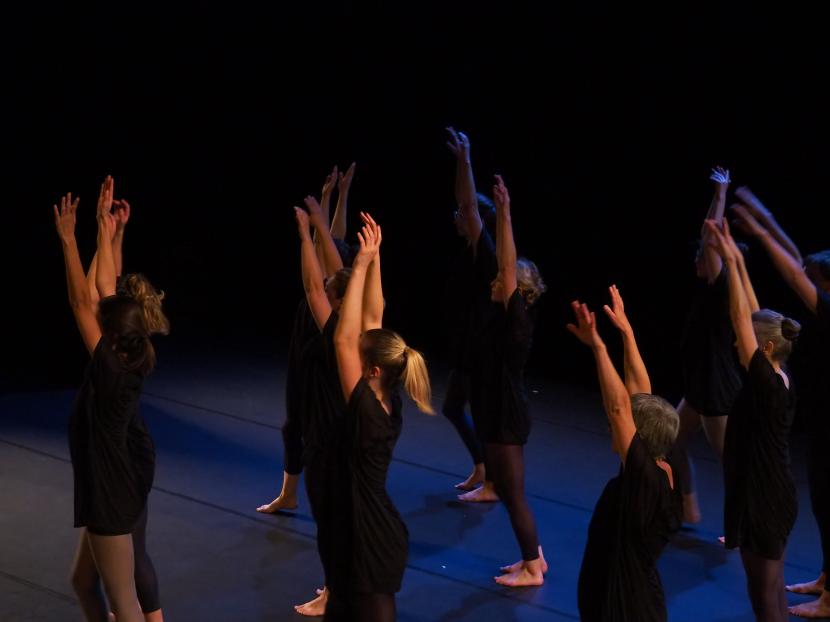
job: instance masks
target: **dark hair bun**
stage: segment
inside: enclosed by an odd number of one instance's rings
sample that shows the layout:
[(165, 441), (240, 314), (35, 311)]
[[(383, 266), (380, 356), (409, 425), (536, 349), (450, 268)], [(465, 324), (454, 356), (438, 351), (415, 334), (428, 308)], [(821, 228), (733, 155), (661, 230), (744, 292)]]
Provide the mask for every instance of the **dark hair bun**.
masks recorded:
[(783, 318), (781, 325), (781, 331), (784, 338), (791, 342), (796, 340), (800, 334), (801, 328), (800, 323), (790, 318)]

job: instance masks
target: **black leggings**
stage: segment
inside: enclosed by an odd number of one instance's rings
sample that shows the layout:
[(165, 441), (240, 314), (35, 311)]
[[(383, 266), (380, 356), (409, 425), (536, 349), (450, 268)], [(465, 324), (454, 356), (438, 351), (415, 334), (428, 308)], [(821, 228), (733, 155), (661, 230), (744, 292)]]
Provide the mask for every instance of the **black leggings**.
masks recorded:
[(284, 471), (291, 475), (298, 475), (302, 473), (303, 467), (302, 457), (303, 453), (302, 424), (300, 418), (299, 408), (286, 407), (286, 419), (281, 429), (284, 448)]
[(366, 594), (338, 594), (330, 590), (323, 622), (396, 622), (396, 610), (395, 595), (378, 593)]
[(488, 479), (492, 479), (497, 493), (509, 512), (510, 520), (518, 541), (524, 561), (531, 561), (539, 558), (537, 532), (534, 517), (526, 498), (524, 487), (524, 465), (522, 445), (487, 443), (486, 447)]
[(147, 507), (145, 503), (145, 507), (132, 532), (135, 566), (134, 572), (137, 596), (143, 613), (149, 613), (161, 609), (156, 572), (149, 556), (146, 551), (146, 539)]
[(452, 369), (449, 375), (446, 394), (442, 408), (442, 412), (456, 429), (471, 456), (474, 464), (479, 464), (484, 462), (482, 446), (477, 436), (471, 418), (465, 413), (465, 405), (469, 402), (470, 381), (469, 374), (457, 369)]
[[(822, 555), (822, 571), (830, 575), (830, 460), (827, 456), (826, 447), (813, 446), (808, 449), (808, 480), (812, 509), (818, 525)], [(825, 581), (825, 591), (830, 592), (830, 581)]]
[(747, 579), (747, 588), (753, 611), (757, 622), (787, 622), (789, 618), (783, 571), (784, 555), (778, 560), (769, 560), (749, 550), (741, 549), (741, 556)]

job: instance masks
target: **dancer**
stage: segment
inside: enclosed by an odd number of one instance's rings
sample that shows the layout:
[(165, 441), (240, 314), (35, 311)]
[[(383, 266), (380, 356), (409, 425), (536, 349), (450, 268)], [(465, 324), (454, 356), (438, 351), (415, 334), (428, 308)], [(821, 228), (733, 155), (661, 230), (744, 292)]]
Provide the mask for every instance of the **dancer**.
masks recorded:
[(705, 223), (714, 237), (715, 247), (728, 266), (730, 311), (736, 337), (739, 362), (746, 372), (742, 388), (728, 421), (724, 453), (725, 498), (724, 517), (726, 548), (739, 548), (747, 578), (748, 593), (756, 619), (766, 621), (789, 619), (784, 585), (783, 568), (787, 539), (795, 521), (797, 510), (795, 486), (790, 468), (789, 437), (794, 411), (789, 379), (783, 368), (800, 330), (798, 323), (768, 309), (752, 312), (739, 277), (736, 258), (740, 253), (730, 233), (726, 220), (720, 226), (712, 220)]
[(363, 622), (389, 622), (395, 620), (395, 593), (400, 589), (408, 552), (408, 531), (386, 490), (387, 471), (402, 424), (399, 388), (401, 384), (421, 411), (431, 414), (429, 378), (423, 356), (408, 346), (398, 334), (382, 327), (383, 303), (378, 255), (382, 237), (380, 228), (367, 214), (359, 237), (360, 249), (355, 258), (334, 339), (342, 394), (347, 403), (343, 432), (344, 463), (338, 475), (338, 487), (347, 491), (346, 507), (339, 507), (341, 524), (349, 525), (347, 538), (335, 543), (337, 572), (333, 573), (325, 620), (359, 620)]
[[(734, 334), (729, 316), (728, 277), (723, 261), (710, 243), (711, 237), (704, 224), (701, 228), (700, 246), (695, 261), (697, 277), (703, 281), (685, 325), (681, 349), (684, 395), (677, 408), (680, 424), (676, 447), (678, 459), (678, 476), (684, 495), (684, 523), (699, 523), (701, 516), (696, 489), (694, 466), (687, 452), (688, 443), (702, 426), (710, 445), (718, 458), (722, 460), (727, 417), (741, 387), (741, 377), (734, 349)], [(712, 171), (711, 180), (715, 182), (715, 190), (706, 218), (720, 223), (723, 219), (730, 172), (718, 167)], [(752, 311), (759, 310), (751, 285), (748, 294)], [(737, 264), (743, 275), (745, 268), (742, 254)]]
[(119, 621), (138, 622), (144, 619), (137, 595), (135, 535), (142, 540), (146, 521), (146, 503), (154, 475), (154, 452), (152, 440), (138, 411), (138, 404), (143, 378), (154, 368), (155, 356), (140, 304), (126, 296), (115, 294), (116, 278), (112, 249), (115, 221), (112, 213), (113, 181), (109, 176), (102, 185), (98, 203), (98, 255), (96, 275), (97, 288), (101, 295), (97, 315), (81, 265), (74, 233), (78, 200), (68, 195), (62, 198), (60, 208), (54, 207), (55, 225), (63, 247), (70, 304), (82, 338), (92, 358), (74, 405), (69, 427), (69, 439), (75, 485), (75, 526), (82, 529), (72, 571), (72, 582), (86, 620), (98, 622), (106, 619), (110, 609), (98, 585), (100, 576), (112, 610)]
[[(495, 214), (494, 207), (488, 198), (476, 192), (470, 157), (470, 145), (468, 136), (449, 127), (450, 139), (447, 144), (456, 159), (455, 197), (458, 208), (455, 213), (454, 220), (457, 233), (466, 240), (466, 248), (453, 267), (448, 293), (452, 302), (447, 306), (451, 316), (448, 322), (450, 349), (450, 369), (442, 412), (454, 426), (471, 456), (473, 463), (473, 470), (467, 479), (455, 486), (459, 491), (473, 491), (485, 481), (484, 451), (470, 418), (465, 412), (465, 405), (469, 402), (471, 358), (470, 343), (477, 335), (489, 314), (494, 313), (494, 307), (490, 302), (487, 289), (476, 293), (474, 286), (475, 251), (483, 224), (482, 214)], [(464, 216), (468, 213), (478, 215), (478, 220)], [(471, 498), (464, 500), (473, 500), (478, 493), (474, 492)]]
[(744, 204), (735, 208), (739, 226), (746, 232), (759, 240), (771, 258), (777, 270), (810, 311), (794, 353), (794, 363), (801, 362), (794, 370), (799, 392), (799, 406), (807, 416), (809, 442), (807, 455), (808, 481), (813, 512), (818, 524), (823, 561), (821, 574), (815, 581), (786, 586), (787, 590), (795, 593), (817, 595), (819, 599), (788, 608), (790, 613), (807, 618), (830, 618), (830, 583), (826, 580), (830, 567), (830, 465), (827, 458), (827, 449), (830, 444), (830, 401), (827, 390), (827, 383), (830, 376), (826, 353), (830, 347), (830, 249), (806, 257), (803, 267), (800, 253), (776, 222), (772, 215), (748, 188), (741, 188), (735, 193)]
[(497, 495), (505, 504), (521, 550), (522, 560), (501, 568), (503, 575), (494, 578), (500, 584), (512, 587), (542, 585), (547, 567), (538, 540), (534, 516), (526, 499), (524, 487), (524, 450), (531, 424), (524, 384), (524, 369), (530, 350), (535, 322), (533, 305), (546, 289), (536, 265), (525, 259), (517, 259), (512, 229), (510, 198), (502, 179), (497, 175), (494, 190), (497, 217), (496, 250), (486, 232), (481, 232), (476, 261), (488, 262), (488, 256), (496, 256), (497, 272), (491, 283), (491, 301), (498, 304), (498, 316), (483, 329), (472, 375), (472, 407), (476, 430), (484, 442), (488, 476)]
[(625, 313), (622, 299), (616, 286), (609, 287), (613, 305), (603, 308), (623, 337), (625, 381), (620, 378), (597, 331), (595, 314), (577, 300), (572, 303), (577, 323), (567, 325), (568, 330), (592, 350), (595, 358), (604, 406), (610, 424), (613, 450), (621, 457), (620, 475), (609, 481), (595, 507), (590, 524), (578, 582), (578, 603), (581, 620), (588, 622), (614, 620), (667, 621), (665, 598), (656, 564), (660, 553), (681, 524), (682, 500), (674, 468), (666, 456), (676, 440), (679, 424), (677, 412), (665, 399), (651, 394), (650, 379), (638, 349), (634, 333)]

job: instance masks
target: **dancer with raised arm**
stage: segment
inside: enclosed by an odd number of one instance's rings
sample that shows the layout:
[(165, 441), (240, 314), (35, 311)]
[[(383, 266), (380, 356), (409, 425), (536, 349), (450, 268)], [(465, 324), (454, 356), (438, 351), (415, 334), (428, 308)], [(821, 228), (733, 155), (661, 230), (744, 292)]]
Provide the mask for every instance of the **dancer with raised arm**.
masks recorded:
[(348, 526), (348, 537), (336, 543), (337, 571), (333, 574), (325, 620), (359, 620), (363, 622), (390, 622), (395, 620), (395, 593), (400, 589), (408, 554), (408, 530), (386, 490), (387, 472), (402, 424), (399, 386), (403, 387), (421, 411), (431, 414), (429, 378), (423, 356), (408, 346), (398, 334), (382, 327), (383, 303), (378, 255), (382, 237), (380, 227), (367, 214), (359, 235), (360, 249), (354, 260), (352, 273), (342, 305), (334, 340), (342, 394), (347, 403), (343, 432), (344, 463), (338, 474), (337, 485), (349, 495), (345, 507), (340, 508), (341, 523)]
[[(137, 587), (139, 559), (135, 556), (147, 554), (133, 543), (138, 532), (142, 541), (146, 523), (147, 499), (154, 477), (154, 452), (152, 440), (139, 413), (138, 405), (143, 378), (154, 368), (155, 356), (141, 305), (130, 297), (116, 294), (116, 271), (112, 245), (116, 224), (112, 214), (113, 180), (108, 176), (101, 188), (97, 209), (98, 239), (95, 280), (100, 299), (96, 307), (82, 269), (74, 234), (78, 201), (68, 196), (62, 198), (60, 208), (54, 207), (55, 224), (63, 247), (70, 304), (83, 340), (92, 357), (74, 405), (69, 425), (69, 439), (75, 485), (75, 526), (82, 529), (72, 572), (72, 582), (86, 620), (98, 622), (105, 620), (111, 608), (119, 621), (139, 622), (145, 619), (141, 608), (152, 599), (145, 593), (140, 607)], [(157, 606), (149, 619), (161, 620), (161, 613)], [(156, 589), (154, 572), (148, 588)], [(99, 577), (103, 583), (106, 599), (100, 589)]]
[(596, 362), (603, 402), (611, 430), (612, 450), (620, 456), (621, 463), (619, 475), (609, 481), (596, 505), (590, 524), (578, 582), (578, 602), (581, 620), (588, 622), (606, 622), (610, 620), (665, 621), (667, 617), (665, 598), (656, 564), (662, 550), (681, 525), (682, 499), (675, 469), (667, 457), (677, 437), (679, 421), (676, 411), (666, 400), (651, 393), (651, 384), (618, 290), (613, 284), (610, 289), (612, 304), (603, 308), (623, 337), (625, 381), (621, 379), (597, 330), (595, 314), (577, 300), (572, 303), (577, 324), (568, 324), (567, 329), (592, 350)]
[(752, 312), (737, 267), (738, 250), (725, 220), (720, 224), (708, 220), (706, 225), (714, 237), (715, 247), (727, 265), (729, 276), (730, 313), (735, 333), (739, 360), (746, 373), (741, 390), (728, 421), (724, 453), (725, 498), (724, 517), (726, 548), (739, 548), (747, 579), (747, 590), (757, 620), (769, 621), (789, 619), (784, 585), (783, 568), (787, 540), (795, 521), (797, 510), (796, 490), (790, 468), (789, 437), (794, 414), (794, 399), (790, 391), (790, 381), (783, 367), (800, 330), (798, 323), (768, 309)]
[(830, 381), (830, 365), (827, 354), (830, 349), (830, 250), (808, 255), (802, 267), (801, 254), (777, 223), (772, 215), (747, 188), (741, 188), (736, 193), (743, 204), (735, 208), (739, 226), (747, 233), (758, 239), (769, 255), (780, 274), (802, 301), (809, 312), (795, 350), (794, 363), (800, 363), (795, 370), (800, 408), (807, 418), (809, 441), (807, 451), (808, 481), (813, 512), (818, 525), (822, 555), (822, 569), (818, 578), (811, 582), (785, 586), (788, 591), (819, 596), (816, 600), (791, 607), (789, 613), (808, 618), (830, 618), (830, 583), (827, 579), (830, 568), (830, 461), (827, 456), (830, 445), (830, 393), (827, 386)]

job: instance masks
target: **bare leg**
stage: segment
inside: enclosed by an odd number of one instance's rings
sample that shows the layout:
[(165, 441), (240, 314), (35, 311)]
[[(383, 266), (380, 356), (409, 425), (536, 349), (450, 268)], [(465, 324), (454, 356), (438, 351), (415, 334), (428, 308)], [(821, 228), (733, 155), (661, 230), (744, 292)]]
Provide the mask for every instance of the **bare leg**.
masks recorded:
[(317, 597), (302, 605), (295, 606), (295, 611), (305, 616), (322, 616), (325, 614), (329, 593), (325, 585), (323, 588), (317, 590)]
[(265, 513), (275, 513), (280, 510), (293, 510), (297, 508), (297, 491), (299, 479), (299, 474), (290, 474), (284, 471), (282, 489), (278, 497), (268, 504), (259, 506), (256, 512)]
[(710, 445), (717, 455), (722, 462), (725, 441), (726, 429), (728, 418), (727, 416), (709, 416), (701, 418), (703, 428)]
[(87, 531), (84, 527), (80, 532), (80, 536), (71, 573), (71, 584), (77, 596), (85, 618), (89, 622), (100, 622), (106, 618), (108, 610), (105, 598), (101, 588), (99, 576), (88, 540)]
[(747, 588), (753, 611), (758, 622), (786, 622), (788, 616), (784, 592), (783, 569), (783, 557), (779, 560), (770, 560), (762, 557), (753, 552), (741, 548), (741, 556), (747, 579)]
[(687, 452), (688, 443), (701, 426), (701, 415), (683, 398), (677, 408), (680, 421), (680, 426), (675, 446), (679, 456), (679, 472), (681, 487), (683, 492), (684, 522), (689, 523), (698, 523), (702, 519), (696, 491), (695, 482), (694, 466)]
[(107, 597), (112, 606), (113, 611), (119, 622), (144, 622), (144, 617), (139, 606), (135, 584), (133, 543), (131, 534), (112, 536), (105, 536), (88, 533), (88, 538), (98, 572), (102, 579)]

